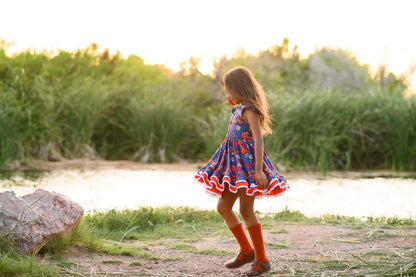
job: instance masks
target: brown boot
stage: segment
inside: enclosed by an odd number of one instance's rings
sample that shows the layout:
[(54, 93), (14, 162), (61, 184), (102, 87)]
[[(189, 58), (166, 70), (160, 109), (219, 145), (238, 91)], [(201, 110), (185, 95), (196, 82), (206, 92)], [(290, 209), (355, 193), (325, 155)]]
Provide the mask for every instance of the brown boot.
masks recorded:
[(256, 260), (255, 260), (251, 266), (251, 269), (244, 274), (243, 275), (243, 276), (248, 277), (258, 276), (262, 274), (270, 271), (271, 267), (270, 263), (267, 259), (267, 261), (263, 263), (261, 263)]
[(242, 266), (248, 263), (253, 261), (255, 257), (255, 254), (254, 249), (252, 252), (246, 255), (241, 252), (234, 258), (228, 261), (224, 264), (226, 268), (231, 269), (237, 268)]

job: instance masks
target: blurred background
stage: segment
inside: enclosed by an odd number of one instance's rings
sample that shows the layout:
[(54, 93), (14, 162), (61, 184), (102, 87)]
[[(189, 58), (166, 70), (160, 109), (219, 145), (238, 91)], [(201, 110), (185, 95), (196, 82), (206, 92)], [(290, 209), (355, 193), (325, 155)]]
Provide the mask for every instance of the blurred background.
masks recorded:
[(265, 138), (267, 151), (280, 168), (292, 168), (326, 172), (331, 170), (380, 169), (411, 171), (416, 170), (416, 105), (415, 92), (416, 40), (412, 36), (414, 1), (394, 1), (170, 1), (20, 1), (2, 1), (0, 23), (0, 167), (5, 168), (22, 165), (29, 159), (56, 161), (81, 158), (149, 162), (203, 161), (211, 156), (225, 136), (230, 109), (220, 95), (220, 81), (225, 71), (237, 65), (248, 66), (266, 89), (273, 119), (273, 134)]

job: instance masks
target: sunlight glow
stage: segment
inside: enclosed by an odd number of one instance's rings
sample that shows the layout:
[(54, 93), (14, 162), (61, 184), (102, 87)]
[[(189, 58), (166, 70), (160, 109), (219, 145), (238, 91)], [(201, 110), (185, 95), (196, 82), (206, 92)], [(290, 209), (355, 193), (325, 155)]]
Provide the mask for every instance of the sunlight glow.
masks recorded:
[(300, 54), (305, 57), (318, 48), (325, 47), (347, 49), (357, 57), (361, 63), (369, 64), (373, 71), (380, 65), (386, 65), (387, 69), (399, 75), (404, 74), (413, 80), (413, 87), (416, 91), (416, 76), (409, 73), (416, 64), (416, 40), (413, 35), (413, 13), (416, 7), (416, 2), (411, 0), (375, 1), (342, 0), (338, 1), (323, 0), (311, 1), (305, 0), (283, 1), (261, 0), (257, 1), (231, 0), (192, 1), (188, 0), (168, 1), (161, 0), (149, 1), (117, 0), (63, 1), (44, 0), (34, 1), (15, 0), (3, 3), (0, 19), (0, 39), (16, 43), (9, 51), (21, 51), (29, 48), (39, 50), (74, 50), (87, 47), (92, 43), (97, 43), (103, 48), (108, 48), (113, 52), (119, 51), (125, 56), (133, 54), (143, 57), (146, 63), (163, 65), (178, 71), (181, 62), (188, 61), (190, 57), (201, 58), (200, 72), (209, 73), (212, 68), (212, 63), (215, 57), (231, 54), (241, 47), (251, 54), (281, 43), (283, 38), (288, 37), (291, 46), (298, 45)]

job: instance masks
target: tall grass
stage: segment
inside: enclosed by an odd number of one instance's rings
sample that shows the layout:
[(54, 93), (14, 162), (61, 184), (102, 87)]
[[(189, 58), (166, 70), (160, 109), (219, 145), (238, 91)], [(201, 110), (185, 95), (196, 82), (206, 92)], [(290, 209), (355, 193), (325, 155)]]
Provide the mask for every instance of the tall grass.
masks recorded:
[(310, 91), (288, 96), (274, 96), (270, 100), (276, 121), (273, 135), (267, 138), (267, 147), (276, 159), (291, 166), (323, 171), (339, 169), (361, 169), (390, 168), (396, 170), (416, 170), (416, 98), (404, 98), (399, 95), (391, 95), (380, 90), (371, 93), (361, 94), (346, 94), (339, 91)]
[[(4, 48), (0, 50), (0, 167), (4, 167), (10, 160), (24, 160), (30, 158), (49, 160), (86, 157), (109, 159), (127, 159), (144, 162), (174, 162), (182, 159), (195, 160), (206, 160), (211, 156), (224, 138), (230, 116), (230, 107), (223, 105), (216, 99), (218, 77), (204, 76), (196, 71), (175, 73), (161, 66), (146, 65), (140, 57), (132, 56), (125, 59), (118, 54), (111, 56), (108, 51), (98, 52), (95, 44), (88, 48), (71, 53), (62, 51), (53, 56), (48, 53), (23, 52), (11, 57), (6, 56)], [(300, 85), (299, 92), (276, 85), (279, 91), (273, 91), (271, 84), (266, 85), (274, 121), (274, 134), (266, 138), (266, 149), (275, 161), (290, 167), (298, 167), (315, 170), (390, 168), (396, 170), (416, 170), (416, 98), (403, 98), (401, 91), (395, 92), (400, 86), (378, 87), (375, 82), (369, 82), (364, 92), (343, 91), (341, 87), (323, 91), (320, 87), (305, 89), (305, 84)], [(297, 59), (290, 63), (301, 62), (300, 73), (305, 74), (307, 63)], [(302, 75), (305, 82), (309, 79)]]
[[(104, 58), (92, 48), (72, 54), (61, 51), (55, 58), (50, 58), (45, 54), (22, 53), (12, 59), (0, 54), (0, 62), (6, 65), (0, 73), (3, 77), (0, 83), (0, 165), (11, 159), (24, 160), (25, 158), (50, 159), (57, 154), (69, 158), (75, 158), (91, 155), (105, 159), (133, 159), (145, 162), (168, 162), (179, 159), (194, 158), (198, 156), (203, 145), (193, 107), (186, 104), (190, 97), (180, 91), (179, 83), (174, 80), (173, 73), (164, 68), (144, 65), (143, 60), (134, 56), (121, 60)], [(210, 99), (199, 92), (199, 97)], [(189, 84), (181, 80), (184, 86)]]

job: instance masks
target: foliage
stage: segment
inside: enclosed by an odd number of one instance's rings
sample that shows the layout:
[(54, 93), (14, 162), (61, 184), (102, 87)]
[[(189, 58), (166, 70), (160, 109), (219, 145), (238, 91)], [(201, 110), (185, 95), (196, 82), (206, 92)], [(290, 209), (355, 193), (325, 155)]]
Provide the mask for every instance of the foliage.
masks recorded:
[(47, 277), (51, 277), (58, 276), (58, 269), (54, 266), (46, 263), (42, 261), (38, 261), (35, 256), (27, 256), (18, 254), (11, 251), (0, 251), (0, 272), (2, 276), (20, 276)]
[(266, 149), (275, 161), (288, 166), (322, 170), (360, 168), (391, 168), (397, 170), (415, 170), (416, 144), (415, 99), (402, 97), (406, 87), (404, 79), (386, 71), (384, 66), (372, 77), (366, 65), (362, 65), (347, 51), (322, 48), (304, 59), (286, 38), (282, 43), (251, 56), (241, 50), (230, 58), (224, 57), (217, 59), (212, 77), (198, 72), (198, 59), (193, 58), (182, 64), (181, 70), (176, 73), (162, 66), (145, 64), (142, 58), (132, 55), (124, 59), (120, 53), (110, 54), (109, 49), (99, 52), (96, 43), (74, 52), (59, 51), (55, 53), (28, 51), (6, 56), (7, 43), (0, 43), (0, 168), (14, 160), (23, 161), (27, 159), (58, 160), (65, 158), (126, 159), (144, 162), (173, 162), (181, 160), (207, 160), (225, 136), (230, 113), (218, 95), (221, 87), (219, 83), (225, 71), (236, 65), (247, 65), (266, 88), (274, 120), (274, 135), (266, 138)]
[(365, 95), (361, 94), (345, 94), (337, 90), (325, 92), (316, 91), (301, 93), (284, 97), (277, 97), (271, 100), (278, 123), (275, 127), (275, 134), (266, 140), (268, 149), (279, 161), (297, 167), (323, 171), (341, 169), (390, 168), (397, 170), (416, 170), (416, 146), (413, 142), (416, 138), (416, 98), (407, 99), (397, 95), (391, 95), (385, 92), (376, 91)]

